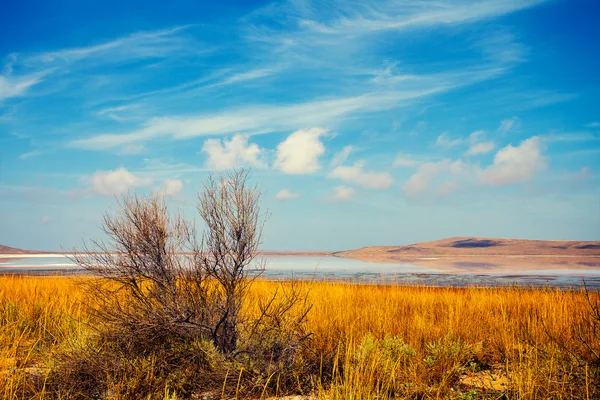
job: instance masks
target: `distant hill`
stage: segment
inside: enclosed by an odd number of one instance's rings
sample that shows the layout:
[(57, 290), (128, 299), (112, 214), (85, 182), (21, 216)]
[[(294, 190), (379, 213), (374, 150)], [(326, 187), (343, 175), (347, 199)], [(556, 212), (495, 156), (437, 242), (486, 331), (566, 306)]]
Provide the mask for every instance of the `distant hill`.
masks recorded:
[(375, 246), (333, 253), (336, 256), (374, 262), (400, 262), (409, 260), (434, 258), (497, 257), (535, 258), (540, 257), (549, 258), (572, 257), (600, 257), (600, 241), (554, 241), (510, 239), (467, 237), (456, 237), (434, 241), (412, 244), (401, 246)]
[(0, 254), (28, 254), (41, 253), (45, 253), (42, 251), (33, 251), (20, 249), (7, 246), (3, 245), (0, 245)]

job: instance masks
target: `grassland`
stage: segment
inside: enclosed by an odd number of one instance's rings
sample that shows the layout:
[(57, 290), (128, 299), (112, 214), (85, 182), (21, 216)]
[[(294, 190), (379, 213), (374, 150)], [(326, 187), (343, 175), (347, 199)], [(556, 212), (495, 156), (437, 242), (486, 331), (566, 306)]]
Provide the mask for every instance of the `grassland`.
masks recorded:
[[(310, 385), (305, 382), (294, 391), (320, 399), (445, 398), (461, 399), (490, 398), (541, 399), (600, 398), (597, 352), (600, 327), (588, 300), (598, 302), (598, 293), (587, 296), (579, 290), (532, 290), (517, 288), (443, 288), (364, 285), (316, 282), (300, 282), (313, 304), (305, 328), (313, 334), (309, 345), (322, 362)], [(50, 384), (60, 367), (74, 350), (83, 348), (92, 341), (95, 333), (85, 306), (87, 301), (85, 287), (68, 278), (1, 276), (0, 281), (0, 397), (4, 399), (57, 398)], [(160, 367), (152, 363), (136, 368), (144, 372), (133, 378), (152, 386), (155, 393), (151, 398), (177, 398), (165, 383), (151, 376)], [(257, 299), (268, 297), (281, 283), (267, 281), (256, 281), (247, 297), (246, 312), (253, 313)], [(194, 398), (245, 397), (241, 392), (208, 391), (191, 394)], [(263, 382), (264, 389), (256, 397), (278, 396), (277, 386)], [(108, 398), (119, 398), (121, 382), (113, 382), (104, 395)], [(243, 371), (224, 371), (225, 380), (239, 384)], [(225, 387), (227, 382), (217, 382), (217, 386)]]

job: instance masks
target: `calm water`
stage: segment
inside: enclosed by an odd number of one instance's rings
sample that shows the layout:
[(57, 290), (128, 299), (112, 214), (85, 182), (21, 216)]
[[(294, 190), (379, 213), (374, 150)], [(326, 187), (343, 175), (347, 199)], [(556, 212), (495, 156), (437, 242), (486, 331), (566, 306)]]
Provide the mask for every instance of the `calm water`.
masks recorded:
[[(390, 264), (372, 263), (330, 256), (311, 257), (297, 256), (276, 256), (264, 258), (266, 266), (263, 276), (270, 279), (287, 279), (294, 277), (301, 279), (328, 280), (339, 280), (368, 283), (405, 284), (441, 286), (493, 286), (508, 285), (566, 287), (578, 287), (585, 281), (589, 287), (600, 287), (600, 269), (579, 270), (565, 269), (523, 270), (499, 273), (473, 274), (463, 273), (457, 274), (410, 264)], [(69, 274), (82, 272), (66, 256), (41, 257), (32, 257), (0, 259), (0, 274)]]

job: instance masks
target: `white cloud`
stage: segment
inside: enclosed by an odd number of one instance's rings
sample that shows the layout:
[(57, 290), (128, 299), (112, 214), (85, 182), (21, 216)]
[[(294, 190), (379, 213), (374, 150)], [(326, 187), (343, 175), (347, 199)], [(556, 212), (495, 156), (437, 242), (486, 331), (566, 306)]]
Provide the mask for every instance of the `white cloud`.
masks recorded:
[(479, 182), (485, 185), (498, 186), (526, 181), (530, 179), (539, 171), (545, 168), (546, 164), (546, 159), (542, 154), (542, 145), (539, 137), (535, 136), (521, 142), (517, 147), (509, 145), (501, 149), (496, 153), (493, 164), (483, 169), (479, 173)]
[(310, 101), (305, 103), (282, 105), (253, 105), (230, 111), (190, 117), (168, 117), (152, 118), (140, 129), (125, 134), (101, 134), (86, 138), (73, 140), (68, 143), (69, 147), (97, 150), (107, 150), (128, 144), (137, 143), (161, 137), (169, 137), (181, 139), (213, 135), (223, 135), (241, 132), (255, 134), (286, 130), (294, 130), (301, 126), (325, 126), (334, 120), (359, 112), (370, 112), (394, 108), (400, 101), (431, 95), (449, 89), (445, 86), (432, 86), (413, 90), (369, 93), (359, 96)]
[(347, 146), (346, 146), (340, 151), (333, 156), (330, 163), (330, 166), (334, 167), (342, 164), (346, 161), (350, 154), (353, 150), (353, 146), (349, 145)]
[(337, 186), (333, 188), (333, 193), (326, 197), (326, 200), (336, 202), (342, 202), (349, 201), (353, 197), (355, 193), (355, 189), (347, 186), (341, 185), (342, 186)]
[[(493, 163), (485, 168), (460, 160), (446, 159), (439, 161), (420, 164), (417, 170), (401, 188), (407, 196), (412, 198), (433, 197), (445, 197), (458, 189), (464, 183), (476, 183), (491, 186), (498, 186), (521, 182), (531, 179), (539, 171), (546, 167), (546, 158), (542, 154), (542, 142), (540, 138), (535, 136), (521, 142), (518, 146), (509, 145), (499, 150), (495, 155)], [(491, 150), (494, 145), (490, 142), (474, 143), (466, 154), (480, 154)], [(584, 176), (589, 172), (585, 169), (579, 175)], [(476, 135), (473, 140), (479, 139), (482, 135)]]
[(454, 147), (463, 143), (464, 139), (460, 138), (454, 139), (450, 139), (448, 135), (445, 132), (438, 136), (438, 137), (436, 141), (436, 146), (448, 148)]
[(498, 129), (499, 133), (505, 134), (512, 130), (520, 128), (521, 124), (521, 120), (517, 117), (516, 116), (514, 117), (502, 120), (500, 126)]
[(14, 77), (9, 75), (5, 76), (0, 75), (0, 102), (6, 99), (18, 97), (25, 95), (29, 88), (37, 84), (42, 81), (43, 74), (34, 74), (23, 77)]
[(495, 147), (494, 143), (490, 141), (486, 142), (484, 142), (472, 144), (469, 148), (465, 154), (469, 156), (473, 155), (477, 155), (484, 154), (491, 152)]
[[(332, 97), (333, 92), (327, 97), (312, 98), (303, 103), (283, 104), (257, 104), (245, 105), (225, 111), (189, 116), (166, 116), (149, 119), (143, 126), (125, 133), (102, 133), (69, 141), (67, 146), (95, 150), (105, 150), (130, 143), (137, 143), (162, 137), (181, 139), (213, 135), (224, 135), (242, 132), (252, 134), (291, 130), (309, 126), (328, 126), (339, 120), (360, 114), (375, 112), (413, 104), (410, 100), (431, 96), (476, 83), (496, 76), (508, 67), (494, 64), (485, 64), (471, 70), (457, 70), (414, 77), (409, 86), (391, 87), (387, 90), (374, 90), (373, 85), (365, 82), (356, 86), (356, 90), (347, 97)], [(351, 75), (354, 83), (356, 72), (351, 69), (341, 69), (339, 65), (330, 63), (325, 68), (336, 70), (340, 77), (338, 84), (343, 84)], [(251, 72), (246, 78), (267, 73), (259, 69), (259, 72)], [(272, 57), (283, 57), (278, 53), (273, 51)], [(328, 47), (324, 45), (323, 51)]]
[(351, 166), (338, 166), (329, 173), (328, 177), (338, 179), (361, 186), (365, 188), (376, 189), (385, 189), (392, 185), (393, 181), (391, 175), (386, 171), (380, 172), (364, 171), (365, 161), (360, 161)]
[(583, 131), (581, 132), (573, 132), (553, 133), (541, 136), (540, 137), (541, 140), (546, 143), (569, 142), (577, 142), (596, 141), (600, 140), (600, 135), (591, 132)]
[(119, 106), (111, 107), (107, 107), (103, 108), (96, 112), (97, 115), (103, 117), (108, 118), (114, 120), (118, 122), (123, 122), (136, 119), (135, 113), (140, 111), (138, 105), (134, 104), (127, 104)]
[[(81, 71), (88, 73), (95, 67), (121, 63), (132, 60), (155, 60), (159, 58), (174, 57), (192, 52), (196, 54), (201, 54), (203, 50), (195, 46), (195, 41), (188, 35), (180, 34), (188, 27), (183, 26), (169, 29), (135, 33), (109, 41), (87, 47), (62, 49), (54, 51), (38, 53), (14, 53), (8, 56), (9, 60), (5, 65), (4, 75), (0, 75), (0, 102), (4, 99), (25, 96), (29, 88), (42, 82), (46, 83), (45, 94), (51, 93), (57, 90), (64, 90), (70, 82), (80, 82), (79, 80), (60, 79), (61, 76), (74, 74)], [(110, 76), (106, 74), (100, 79), (109, 80)], [(14, 75), (14, 71), (22, 71), (21, 76)], [(70, 86), (71, 96), (75, 88)]]
[(100, 59), (104, 62), (111, 63), (118, 63), (127, 60), (134, 59), (164, 57), (184, 50), (189, 43), (186, 37), (176, 35), (188, 27), (181, 26), (169, 29), (134, 33), (114, 40), (91, 46), (78, 48), (71, 48), (36, 54), (26, 58), (25, 63), (30, 65), (36, 62), (45, 64), (68, 63), (92, 59)]
[(42, 154), (42, 152), (38, 150), (32, 150), (34, 151), (27, 152), (20, 155), (19, 154), (19, 158), (23, 160), (28, 159), (32, 157), (38, 156)]
[(151, 179), (147, 178), (141, 178), (133, 174), (124, 168), (118, 168), (120, 169), (105, 171), (97, 171), (89, 180), (90, 186), (88, 190), (94, 193), (105, 196), (117, 196), (125, 194), (131, 189), (137, 187), (146, 186), (151, 183)]
[(260, 168), (266, 167), (265, 163), (259, 159), (264, 151), (256, 144), (248, 143), (248, 137), (244, 135), (235, 135), (231, 140), (207, 139), (204, 143), (202, 151), (208, 155), (206, 163), (206, 167), (218, 170), (224, 170), (234, 168), (234, 167), (247, 165)]
[(276, 73), (281, 69), (278, 68), (259, 68), (241, 72), (232, 75), (220, 82), (214, 85), (226, 85), (231, 84), (258, 79), (272, 75)]
[(419, 163), (417, 161), (413, 159), (409, 156), (403, 153), (398, 153), (393, 163), (393, 167), (410, 167), (415, 166)]
[(589, 128), (596, 128), (600, 127), (600, 122), (592, 122), (585, 125), (585, 126)]
[[(291, 2), (295, 8), (295, 14), (300, 14), (303, 19), (299, 21), (304, 29), (322, 34), (333, 35), (356, 35), (367, 34), (377, 31), (418, 29), (418, 28), (469, 23), (496, 17), (534, 6), (545, 0), (516, 0), (494, 1), (485, 0), (465, 1), (441, 1), (432, 2), (396, 1), (384, 1), (366, 4), (359, 2), (338, 2), (326, 8), (318, 8), (309, 2)], [(329, 16), (325, 21), (319, 22), (311, 18), (319, 18), (323, 15)]]
[(146, 148), (147, 147), (143, 144), (137, 144), (133, 143), (131, 144), (127, 144), (122, 146), (117, 149), (117, 154), (122, 155), (136, 155), (145, 152)]
[(485, 136), (485, 131), (483, 130), (478, 130), (476, 131), (475, 131), (470, 134), (468, 139), (470, 143), (476, 143)]
[(482, 141), (485, 137), (485, 131), (479, 130), (474, 132), (469, 135), (468, 142), (471, 144), (465, 153), (465, 155), (469, 156), (473, 156), (488, 153), (493, 150), (496, 145), (491, 141)]
[(289, 135), (286, 139), (277, 146), (277, 156), (274, 165), (274, 167), (288, 174), (306, 174), (313, 173), (320, 169), (319, 157), (325, 152), (325, 147), (321, 141), (321, 137), (326, 134), (327, 130), (320, 128), (312, 128), (307, 130), (304, 129), (298, 130)]
[(181, 192), (183, 188), (183, 183), (181, 180), (177, 179), (168, 179), (163, 182), (160, 191), (164, 196), (170, 197), (175, 195)]
[[(429, 194), (430, 185), (437, 177), (443, 173), (450, 173), (454, 175), (460, 174), (464, 169), (464, 165), (460, 160), (454, 161), (447, 159), (440, 161), (421, 164), (417, 170), (402, 187), (402, 189), (407, 196), (414, 198)], [(437, 189), (447, 195), (449, 189), (454, 189), (456, 186), (451, 187), (447, 185)]]
[(282, 190), (278, 192), (275, 196), (275, 200), (285, 201), (297, 199), (301, 197), (300, 193), (295, 193), (290, 191), (287, 189), (282, 189)]
[(205, 172), (209, 172), (210, 169), (184, 163), (174, 162), (168, 159), (163, 160), (161, 159), (156, 159), (147, 158), (143, 159), (145, 167), (141, 170), (145, 173), (157, 179), (169, 179), (174, 176), (178, 176), (185, 174)]

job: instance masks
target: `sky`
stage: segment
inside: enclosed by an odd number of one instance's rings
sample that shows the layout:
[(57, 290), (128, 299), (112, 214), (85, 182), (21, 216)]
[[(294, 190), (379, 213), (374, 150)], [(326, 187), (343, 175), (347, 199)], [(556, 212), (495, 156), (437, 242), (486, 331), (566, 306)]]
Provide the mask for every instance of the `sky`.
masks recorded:
[(102, 236), (102, 215), (115, 209), (115, 200), (129, 192), (164, 194), (172, 209), (201, 225), (195, 208), (196, 194), (209, 172), (251, 167), (252, 181), (261, 187), (263, 210), (269, 214), (261, 247), (276, 250), (339, 250), (375, 245), (396, 245), (457, 236), (473, 236), (568, 240), (600, 240), (600, 24), (600, 4), (594, 0), (536, 0), (232, 1), (87, 1), (7, 1), (0, 14), (0, 244), (29, 249), (66, 250)]

